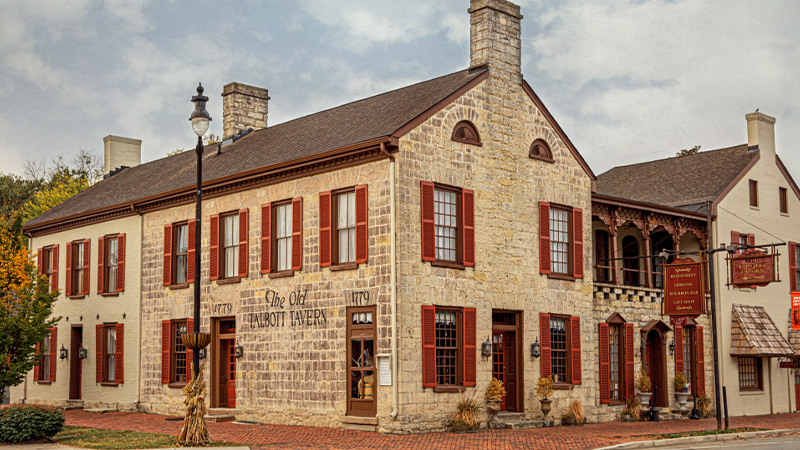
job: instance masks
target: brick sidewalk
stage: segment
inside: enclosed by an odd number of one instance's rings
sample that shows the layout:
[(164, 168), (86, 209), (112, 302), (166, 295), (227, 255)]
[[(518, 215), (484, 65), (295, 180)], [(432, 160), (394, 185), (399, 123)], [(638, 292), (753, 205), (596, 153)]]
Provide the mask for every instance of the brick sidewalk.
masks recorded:
[[(251, 425), (227, 423), (209, 423), (208, 427), (213, 439), (272, 449), (438, 449), (447, 450), (472, 448), (489, 449), (591, 449), (631, 441), (644, 440), (643, 435), (715, 429), (716, 423), (714, 418), (697, 421), (679, 421), (589, 424), (581, 427), (560, 427), (525, 430), (481, 430), (476, 433), (458, 434), (447, 432), (397, 436), (329, 428), (269, 425)], [(182, 421), (167, 421), (165, 416), (137, 413), (114, 412), (110, 413), (89, 413), (82, 410), (70, 410), (65, 412), (68, 425), (110, 429), (152, 432), (177, 435)], [(730, 418), (730, 427), (748, 427), (764, 429), (791, 429), (800, 428), (800, 414), (782, 414), (778, 415)]]

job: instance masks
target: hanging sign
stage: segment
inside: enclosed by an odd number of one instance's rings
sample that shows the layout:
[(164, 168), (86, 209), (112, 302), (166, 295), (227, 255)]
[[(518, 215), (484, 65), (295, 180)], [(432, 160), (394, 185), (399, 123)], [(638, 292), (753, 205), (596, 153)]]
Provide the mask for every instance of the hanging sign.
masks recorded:
[(682, 327), (687, 325), (689, 319), (695, 319), (699, 316), (697, 315), (693, 315), (689, 316), (670, 316), (670, 325), (675, 326), (682, 326)]
[(730, 258), (731, 264), (731, 284), (735, 286), (765, 286), (774, 281), (776, 281), (775, 276), (775, 254), (768, 254), (756, 249), (750, 249), (742, 252), (740, 255)]
[(703, 263), (695, 261), (689, 258), (677, 258), (674, 263), (662, 265), (663, 279), (663, 294), (664, 302), (662, 306), (662, 314), (672, 316), (685, 316), (705, 314), (705, 294), (703, 278)]
[(791, 292), (791, 312), (792, 326), (792, 330), (800, 330), (800, 292)]

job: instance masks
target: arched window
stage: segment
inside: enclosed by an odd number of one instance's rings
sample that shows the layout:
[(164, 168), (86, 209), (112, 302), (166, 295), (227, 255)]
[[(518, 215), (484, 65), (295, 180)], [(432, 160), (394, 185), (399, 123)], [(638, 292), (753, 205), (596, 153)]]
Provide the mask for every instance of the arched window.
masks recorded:
[(554, 162), (551, 150), (549, 146), (545, 141), (541, 139), (536, 139), (531, 145), (529, 153), (529, 157), (533, 159), (537, 159), (548, 162)]
[(479, 134), (475, 126), (470, 121), (462, 121), (457, 123), (453, 130), (452, 139), (454, 141), (480, 146), (482, 145)]

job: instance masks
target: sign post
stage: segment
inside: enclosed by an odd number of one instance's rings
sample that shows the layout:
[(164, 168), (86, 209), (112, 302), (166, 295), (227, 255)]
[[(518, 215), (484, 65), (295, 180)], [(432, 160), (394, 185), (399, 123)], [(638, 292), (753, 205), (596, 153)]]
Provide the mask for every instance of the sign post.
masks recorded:
[(672, 264), (663, 264), (663, 271), (664, 301), (662, 305), (662, 315), (675, 316), (694, 316), (706, 313), (705, 288), (703, 262), (693, 260), (689, 258), (677, 258)]

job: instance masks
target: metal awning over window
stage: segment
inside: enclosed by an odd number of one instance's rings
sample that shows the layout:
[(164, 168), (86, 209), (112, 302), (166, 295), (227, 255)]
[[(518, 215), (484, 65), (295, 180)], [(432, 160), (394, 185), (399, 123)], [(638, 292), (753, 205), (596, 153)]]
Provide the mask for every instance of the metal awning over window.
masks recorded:
[(778, 329), (764, 308), (760, 306), (733, 304), (732, 309), (731, 350), (731, 356), (756, 357), (779, 357), (794, 356), (795, 352), (791, 345)]

